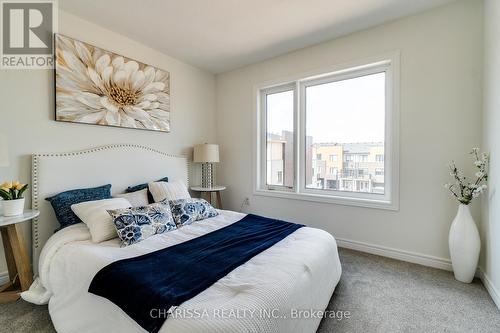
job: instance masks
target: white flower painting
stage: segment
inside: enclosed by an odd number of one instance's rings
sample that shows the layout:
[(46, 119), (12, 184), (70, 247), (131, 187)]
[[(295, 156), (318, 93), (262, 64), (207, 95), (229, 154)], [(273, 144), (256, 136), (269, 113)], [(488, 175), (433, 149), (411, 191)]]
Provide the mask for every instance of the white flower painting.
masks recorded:
[(73, 39), (68, 37), (56, 34), (56, 120), (62, 121), (170, 132), (170, 76), (169, 72), (162, 70)]

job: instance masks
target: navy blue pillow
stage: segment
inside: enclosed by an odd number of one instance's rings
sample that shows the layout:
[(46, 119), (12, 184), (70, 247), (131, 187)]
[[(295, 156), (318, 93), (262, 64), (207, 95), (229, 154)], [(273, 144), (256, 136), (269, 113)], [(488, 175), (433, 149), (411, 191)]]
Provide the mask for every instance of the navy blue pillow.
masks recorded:
[(77, 189), (66, 191), (45, 199), (50, 202), (54, 210), (56, 216), (61, 226), (56, 231), (60, 230), (68, 226), (82, 222), (74, 213), (71, 209), (71, 205), (83, 202), (107, 199), (111, 199), (111, 184), (93, 188)]
[[(129, 186), (125, 191), (128, 193), (139, 191), (144, 189), (148, 188), (148, 185), (148, 183), (144, 183), (142, 184), (141, 184), (133, 186)], [(152, 195), (148, 189), (147, 196), (148, 194), (148, 199), (149, 203), (154, 203), (154, 199)], [(168, 182), (168, 177), (164, 177), (164, 178), (157, 180), (157, 182)]]

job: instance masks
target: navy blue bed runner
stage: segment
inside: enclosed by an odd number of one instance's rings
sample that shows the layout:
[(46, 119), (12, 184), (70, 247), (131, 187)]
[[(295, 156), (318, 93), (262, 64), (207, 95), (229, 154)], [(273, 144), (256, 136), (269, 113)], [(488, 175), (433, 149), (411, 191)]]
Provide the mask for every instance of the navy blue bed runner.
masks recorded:
[(103, 268), (94, 276), (89, 288), (89, 292), (106, 298), (118, 306), (148, 332), (158, 332), (166, 318), (152, 315), (152, 311), (167, 311), (172, 306), (177, 306), (199, 294), (223, 277), (261, 252), (269, 248), (303, 226), (250, 214), (239, 221), (215, 231), (185, 242), (147, 254), (114, 262)]

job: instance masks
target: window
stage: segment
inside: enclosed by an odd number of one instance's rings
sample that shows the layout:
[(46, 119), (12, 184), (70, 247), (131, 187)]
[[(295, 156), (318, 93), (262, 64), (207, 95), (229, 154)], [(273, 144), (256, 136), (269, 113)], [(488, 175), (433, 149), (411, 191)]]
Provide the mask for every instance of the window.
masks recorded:
[[(378, 156), (384, 151), (385, 143), (386, 81), (386, 70), (379, 69), (372, 72), (341, 76), (334, 75), (304, 82), (301, 88), (301, 95), (304, 99), (302, 112), (305, 119), (305, 135), (316, 149), (326, 149), (333, 144), (345, 152), (346, 160), (342, 168), (347, 170), (346, 177), (358, 179), (364, 177), (363, 163), (367, 163), (370, 152)], [(305, 189), (315, 190), (315, 193), (330, 195), (331, 188), (317, 188), (313, 178), (305, 176)], [(354, 182), (351, 186), (346, 186), (339, 191), (358, 192), (368, 192), (371, 187), (363, 183)], [(309, 147), (305, 147), (305, 163), (309, 163), (307, 159)]]
[(343, 180), (343, 189), (346, 190), (351, 190), (352, 188), (352, 181), (350, 180)]
[(337, 187), (337, 181), (335, 180), (327, 180), (327, 188), (334, 189), (338, 188)]
[(358, 188), (357, 186), (358, 191), (365, 192), (369, 192), (369, 183), (366, 181), (360, 181), (356, 184), (358, 184)]
[(398, 57), (377, 62), (303, 78), (284, 84), (258, 90), (259, 103), (258, 122), (259, 143), (257, 147), (258, 157), (256, 194), (279, 196), (299, 199), (393, 209), (397, 209), (398, 188), (397, 137), (398, 129), (397, 96), (397, 69)]
[(283, 184), (283, 171), (278, 171), (277, 174), (277, 183), (279, 184)]
[(270, 90), (264, 97), (264, 103), (266, 111), (266, 174), (266, 185), (271, 186), (289, 188), (293, 187), (294, 177), (294, 152), (294, 124), (294, 91), (284, 87), (280, 89)]

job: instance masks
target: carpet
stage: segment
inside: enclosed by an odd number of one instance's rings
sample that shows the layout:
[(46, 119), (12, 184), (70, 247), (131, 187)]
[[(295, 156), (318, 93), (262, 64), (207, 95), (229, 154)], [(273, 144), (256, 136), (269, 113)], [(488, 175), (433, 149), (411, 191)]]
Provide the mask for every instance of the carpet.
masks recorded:
[(500, 332), (500, 313), (480, 280), (476, 279), (470, 284), (465, 284), (455, 280), (452, 272), (427, 267), (345, 249), (340, 249), (343, 272), (341, 279), (328, 306), (328, 310), (349, 311), (351, 315), (349, 319), (323, 319), (317, 333), (344, 332), (496, 332)]

